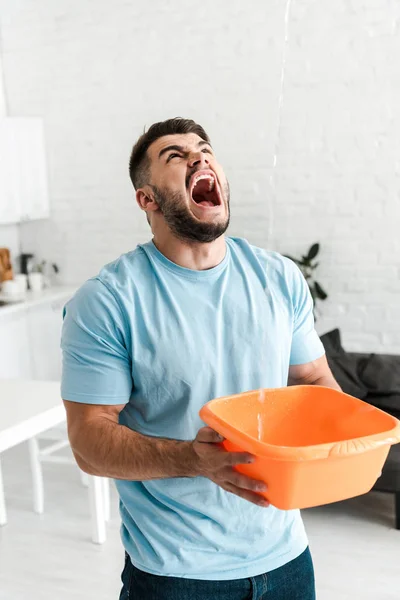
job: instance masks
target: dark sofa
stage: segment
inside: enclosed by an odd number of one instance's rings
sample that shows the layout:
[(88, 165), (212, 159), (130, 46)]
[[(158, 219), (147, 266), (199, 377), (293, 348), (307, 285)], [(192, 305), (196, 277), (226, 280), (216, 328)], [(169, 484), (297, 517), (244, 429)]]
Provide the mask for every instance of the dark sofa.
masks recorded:
[[(336, 329), (321, 336), (321, 340), (324, 345), (328, 362), (333, 374), (343, 391), (361, 399), (387, 412), (400, 419), (400, 356), (393, 355), (346, 352), (342, 346), (341, 341), (340, 331)], [(393, 493), (395, 497), (395, 527), (400, 530), (400, 443), (391, 447), (389, 454), (382, 471), (382, 475), (377, 481), (373, 489), (379, 491)]]

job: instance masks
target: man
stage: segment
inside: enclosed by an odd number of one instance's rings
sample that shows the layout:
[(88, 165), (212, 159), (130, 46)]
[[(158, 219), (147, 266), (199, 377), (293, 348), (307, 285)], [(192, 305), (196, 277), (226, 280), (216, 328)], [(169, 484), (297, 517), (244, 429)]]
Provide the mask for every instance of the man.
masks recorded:
[(192, 121), (178, 118), (155, 124), (135, 143), (130, 160), (130, 174), (139, 207), (146, 213), (154, 238), (104, 267), (97, 276), (86, 282), (66, 307), (62, 339), (63, 357), (62, 393), (67, 411), (70, 442), (79, 467), (90, 474), (115, 478), (121, 501), (122, 539), (126, 552), (121, 599), (160, 600), (253, 599), (310, 600), (315, 597), (313, 567), (299, 511), (280, 511), (257, 493), (266, 489), (263, 483), (239, 474), (233, 466), (255, 460), (249, 453), (226, 453), (218, 443), (221, 437), (199, 420), (199, 409), (210, 399), (253, 389), (280, 387), (290, 384), (318, 384), (339, 388), (327, 365), (324, 350), (314, 328), (312, 300), (305, 280), (294, 263), (278, 254), (253, 247), (245, 240), (224, 237), (230, 216), (228, 183), (204, 129)]

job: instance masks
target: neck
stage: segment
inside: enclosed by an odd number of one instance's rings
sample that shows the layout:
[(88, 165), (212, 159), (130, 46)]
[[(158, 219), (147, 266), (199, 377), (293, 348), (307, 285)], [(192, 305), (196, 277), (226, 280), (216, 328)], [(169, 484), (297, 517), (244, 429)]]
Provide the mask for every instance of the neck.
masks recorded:
[(153, 242), (159, 251), (169, 260), (182, 267), (193, 270), (205, 270), (213, 268), (222, 262), (226, 253), (226, 243), (223, 235), (210, 243), (186, 242), (172, 236), (164, 236), (159, 234), (154, 236)]

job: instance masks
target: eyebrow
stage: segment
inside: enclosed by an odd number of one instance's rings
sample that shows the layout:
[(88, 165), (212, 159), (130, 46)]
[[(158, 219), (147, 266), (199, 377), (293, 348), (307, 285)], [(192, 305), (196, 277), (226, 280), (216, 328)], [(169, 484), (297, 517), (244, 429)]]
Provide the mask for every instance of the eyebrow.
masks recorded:
[[(181, 146), (179, 145), (169, 145), (161, 150), (158, 156), (160, 159), (162, 155), (172, 150), (175, 150), (180, 152), (183, 154), (187, 154), (187, 150)], [(198, 143), (198, 147), (206, 146), (210, 146), (212, 148), (211, 144), (208, 142), (204, 140), (200, 140)]]

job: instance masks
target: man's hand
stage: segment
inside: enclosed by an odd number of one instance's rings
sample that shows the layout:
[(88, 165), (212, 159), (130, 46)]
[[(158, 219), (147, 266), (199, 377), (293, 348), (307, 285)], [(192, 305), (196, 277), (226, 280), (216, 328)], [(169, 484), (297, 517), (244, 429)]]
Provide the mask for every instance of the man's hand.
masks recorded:
[(265, 492), (267, 488), (266, 484), (260, 481), (253, 479), (234, 470), (234, 465), (241, 464), (248, 464), (254, 462), (254, 456), (245, 452), (235, 453), (226, 451), (218, 445), (223, 439), (219, 434), (209, 427), (201, 428), (192, 444), (196, 459), (196, 475), (206, 477), (224, 489), (259, 506), (269, 506), (268, 500), (254, 492)]

